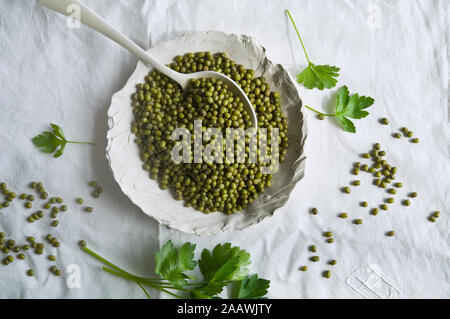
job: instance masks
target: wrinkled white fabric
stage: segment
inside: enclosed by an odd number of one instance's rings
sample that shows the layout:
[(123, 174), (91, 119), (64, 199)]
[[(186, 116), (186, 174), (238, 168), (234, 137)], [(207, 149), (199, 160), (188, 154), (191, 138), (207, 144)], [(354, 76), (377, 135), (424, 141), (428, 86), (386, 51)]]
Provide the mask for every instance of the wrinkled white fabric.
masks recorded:
[[(243, 231), (207, 237), (199, 237), (165, 229), (142, 213), (121, 192), (113, 179), (105, 158), (107, 120), (106, 113), (112, 94), (122, 87), (136, 66), (137, 59), (125, 50), (88, 28), (69, 29), (65, 18), (40, 6), (32, 0), (0, 0), (0, 179), (18, 194), (31, 191), (25, 187), (32, 180), (42, 181), (50, 194), (62, 196), (67, 202), (70, 211), (59, 216), (60, 227), (52, 228), (48, 217), (31, 224), (24, 221), (28, 215), (38, 209), (38, 200), (32, 210), (25, 210), (19, 201), (0, 211), (0, 230), (21, 243), (28, 234), (40, 238), (51, 232), (59, 238), (62, 247), (48, 249), (42, 257), (27, 252), (28, 258), (0, 268), (0, 298), (144, 298), (144, 294), (135, 285), (102, 272), (98, 262), (79, 250), (77, 241), (84, 238), (91, 248), (133, 273), (152, 276), (155, 252), (168, 238), (179, 244), (187, 240), (196, 243), (198, 251), (228, 241), (248, 250), (252, 256), (251, 271), (271, 280), (270, 298), (450, 298), (450, 238), (449, 201), (450, 151), (448, 82), (449, 28), (449, 10), (447, 1), (286, 1), (253, 0), (207, 1), (84, 0), (85, 4), (145, 48), (188, 31), (217, 30), (252, 35), (265, 47), (271, 61), (283, 64), (294, 76), (306, 62), (296, 35), (284, 12), (285, 7), (290, 9), (302, 35), (311, 60), (316, 63), (338, 65), (341, 69), (338, 86), (346, 84), (351, 91), (375, 97), (368, 119), (356, 120), (357, 134), (345, 133), (333, 120), (319, 121), (308, 111), (308, 126), (306, 176), (295, 188), (287, 205), (270, 218)], [(358, 155), (369, 150), (373, 142), (380, 142), (390, 163), (399, 167), (397, 179), (404, 184), (390, 210), (373, 217), (367, 212), (389, 195), (371, 185), (371, 178), (362, 172), (358, 177), (350, 175), (351, 162), (361, 161)], [(29, 142), (32, 137), (46, 129), (49, 122), (60, 124), (71, 139), (94, 141), (97, 145), (68, 145), (65, 154), (59, 160), (40, 152)], [(310, 91), (299, 85), (304, 104), (328, 111), (335, 90)], [(421, 141), (417, 146), (404, 138), (397, 140), (390, 136), (402, 126), (410, 128)], [(105, 191), (97, 201), (89, 197), (88, 180), (98, 180)], [(58, 279), (48, 271), (50, 263), (45, 256), (50, 253), (57, 255), (57, 265), (65, 272)], [(69, 288), (66, 281), (76, 268), (80, 270), (80, 288)], [(74, 201), (79, 195), (96, 209), (88, 216)], [(363, 183), (346, 196), (338, 190), (357, 178)], [(317, 244), (320, 263), (310, 263), (307, 246)], [(410, 191), (419, 192), (409, 208), (399, 204)], [(321, 232), (334, 231), (335, 244), (326, 244)], [(436, 224), (426, 221), (433, 210), (442, 211)], [(390, 126), (381, 126), (376, 119), (387, 116)], [(332, 269), (331, 279), (321, 278), (321, 271)], [(316, 217), (307, 212), (315, 206), (321, 211)], [(346, 221), (336, 217), (344, 210), (350, 217)], [(24, 272), (33, 267), (36, 275), (30, 279)], [(361, 217), (365, 222), (357, 227), (350, 222)], [(385, 231), (396, 230), (396, 237), (385, 237)], [(336, 267), (327, 265), (328, 259), (338, 259)], [(358, 206), (363, 199), (369, 203), (369, 209)], [(309, 270), (304, 273), (297, 269), (308, 264)], [(152, 297), (168, 297), (153, 291)]]

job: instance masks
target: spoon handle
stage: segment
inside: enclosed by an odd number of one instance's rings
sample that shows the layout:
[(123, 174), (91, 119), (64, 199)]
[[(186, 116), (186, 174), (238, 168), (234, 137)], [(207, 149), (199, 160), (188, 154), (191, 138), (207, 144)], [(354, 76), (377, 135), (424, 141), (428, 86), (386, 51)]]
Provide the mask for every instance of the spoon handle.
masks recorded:
[[(38, 3), (64, 15), (69, 16), (76, 10), (78, 10), (79, 21), (83, 24), (97, 31), (112, 40), (136, 55), (145, 63), (150, 65), (160, 72), (180, 83), (180, 76), (181, 74), (167, 67), (149, 55), (141, 48), (126, 36), (112, 27), (96, 14), (77, 0), (37, 0)], [(74, 15), (77, 21), (78, 17)]]

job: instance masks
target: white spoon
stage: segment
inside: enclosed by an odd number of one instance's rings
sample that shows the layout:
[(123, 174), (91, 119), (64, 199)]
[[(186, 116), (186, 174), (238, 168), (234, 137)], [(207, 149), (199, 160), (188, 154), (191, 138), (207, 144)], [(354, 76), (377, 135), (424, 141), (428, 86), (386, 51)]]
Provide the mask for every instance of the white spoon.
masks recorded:
[(79, 12), (80, 22), (101, 33), (108, 38), (114, 41), (134, 54), (145, 63), (151, 66), (163, 74), (180, 84), (183, 90), (187, 89), (191, 79), (206, 78), (214, 78), (220, 80), (229, 87), (232, 92), (243, 102), (246, 109), (250, 116), (252, 127), (257, 129), (257, 120), (255, 112), (250, 101), (244, 91), (240, 88), (238, 84), (230, 78), (220, 73), (212, 71), (205, 71), (187, 74), (183, 74), (175, 71), (167, 67), (152, 57), (136, 44), (127, 37), (107, 24), (104, 20), (82, 4), (76, 0), (37, 0), (38, 3), (67, 16), (71, 15), (76, 9)]

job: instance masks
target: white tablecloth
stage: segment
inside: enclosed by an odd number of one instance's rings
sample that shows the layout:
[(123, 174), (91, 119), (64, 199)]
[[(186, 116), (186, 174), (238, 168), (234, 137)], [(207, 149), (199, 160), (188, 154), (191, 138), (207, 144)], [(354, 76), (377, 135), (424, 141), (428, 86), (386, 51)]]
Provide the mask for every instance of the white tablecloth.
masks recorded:
[[(313, 62), (338, 65), (342, 69), (338, 86), (347, 84), (351, 91), (374, 97), (376, 101), (367, 119), (357, 121), (357, 134), (346, 133), (331, 120), (319, 121), (307, 110), (309, 130), (307, 149), (306, 177), (296, 187), (288, 204), (272, 217), (247, 230), (210, 237), (199, 237), (165, 229), (145, 215), (122, 194), (113, 179), (105, 158), (106, 113), (112, 94), (122, 87), (135, 67), (138, 60), (119, 46), (87, 28), (69, 29), (64, 17), (41, 7), (31, 0), (1, 0), (0, 5), (0, 181), (5, 181), (16, 193), (29, 192), (26, 186), (31, 180), (42, 181), (51, 195), (58, 195), (67, 200), (70, 212), (61, 214), (59, 228), (51, 228), (49, 217), (29, 225), (24, 219), (31, 211), (24, 209), (18, 201), (11, 208), (0, 210), (0, 230), (19, 241), (29, 234), (39, 237), (51, 232), (59, 238), (62, 247), (48, 251), (42, 256), (31, 255), (24, 261), (0, 267), (0, 298), (141, 298), (145, 296), (135, 285), (101, 271), (98, 262), (79, 250), (77, 240), (85, 238), (90, 247), (132, 272), (142, 275), (153, 275), (155, 251), (169, 238), (177, 244), (187, 241), (198, 243), (198, 250), (228, 241), (251, 252), (253, 262), (251, 270), (271, 280), (270, 298), (450, 298), (450, 227), (449, 201), (450, 151), (448, 83), (449, 10), (447, 1), (305, 1), (234, 0), (224, 1), (189, 0), (182, 1), (108, 0), (85, 0), (84, 3), (145, 48), (188, 31), (217, 30), (252, 35), (266, 48), (270, 59), (285, 66), (295, 75), (306, 62), (293, 29), (284, 12), (284, 8), (290, 8)], [(406, 185), (396, 197), (396, 203), (376, 217), (370, 216), (367, 208), (359, 207), (359, 201), (367, 200), (370, 207), (379, 204), (387, 195), (370, 185), (369, 176), (359, 176), (363, 184), (348, 196), (338, 191), (355, 177), (349, 174), (351, 163), (358, 160), (358, 154), (367, 151), (373, 142), (380, 142), (388, 154), (389, 161), (399, 167), (398, 179)], [(97, 146), (69, 145), (60, 160), (41, 153), (32, 145), (30, 139), (45, 129), (50, 122), (60, 124), (70, 138), (95, 142)], [(311, 91), (299, 86), (305, 104), (327, 110), (327, 103), (335, 90)], [(79, 265), (81, 272), (81, 288), (68, 288), (65, 282), (68, 265)], [(408, 126), (422, 142), (417, 145), (390, 137), (401, 126)], [(88, 180), (98, 180), (105, 190), (100, 200), (91, 199), (87, 184)], [(56, 254), (58, 266), (65, 271), (60, 279), (48, 272), (50, 262), (44, 257), (50, 252)], [(76, 196), (81, 196), (96, 209), (92, 216), (85, 213), (73, 202)], [(317, 244), (320, 263), (311, 264), (307, 246)], [(398, 203), (412, 190), (420, 195), (406, 208)], [(334, 231), (335, 244), (325, 244), (322, 231)], [(441, 210), (441, 216), (436, 224), (426, 221), (432, 210)], [(386, 116), (390, 119), (391, 126), (381, 126), (376, 119)], [(348, 212), (351, 218), (343, 221), (335, 216), (342, 211)], [(365, 223), (359, 227), (350, 223), (353, 218), (362, 218)], [(331, 279), (321, 278), (321, 271), (332, 269)], [(388, 238), (383, 234), (390, 229), (396, 230), (396, 237)], [(307, 212), (313, 206), (321, 211), (316, 217)], [(329, 267), (325, 262), (334, 257), (339, 265)], [(36, 271), (32, 279), (24, 274), (30, 267)], [(300, 265), (309, 265), (309, 272), (298, 271)], [(167, 297), (153, 292), (153, 297)]]

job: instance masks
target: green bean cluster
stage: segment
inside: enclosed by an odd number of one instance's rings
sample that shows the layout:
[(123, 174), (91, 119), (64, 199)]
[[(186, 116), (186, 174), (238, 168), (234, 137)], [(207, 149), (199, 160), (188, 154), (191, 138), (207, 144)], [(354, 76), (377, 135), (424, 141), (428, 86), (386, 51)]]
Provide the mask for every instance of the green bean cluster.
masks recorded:
[[(145, 83), (138, 84), (136, 92), (132, 96), (133, 113), (135, 117), (130, 129), (136, 136), (135, 141), (139, 146), (143, 169), (149, 172), (150, 178), (158, 180), (161, 189), (169, 189), (176, 200), (183, 200), (186, 206), (191, 206), (205, 213), (220, 211), (227, 214), (232, 214), (243, 209), (271, 184), (272, 175), (260, 173), (260, 166), (271, 164), (252, 163), (247, 155), (244, 163), (231, 163), (225, 159), (221, 164), (204, 158), (202, 163), (185, 163), (177, 164), (172, 161), (171, 151), (175, 143), (170, 137), (173, 130), (177, 128), (187, 128), (193, 140), (194, 120), (202, 120), (202, 130), (209, 128), (220, 128), (225, 141), (225, 128), (241, 128), (246, 129), (250, 127), (250, 116), (245, 109), (243, 102), (230, 91), (227, 85), (216, 79), (193, 79), (188, 90), (185, 94), (177, 83), (156, 71), (151, 71), (145, 78)], [(274, 127), (279, 129), (279, 158), (281, 163), (284, 159), (288, 147), (287, 130), (287, 121), (281, 110), (279, 92), (273, 92), (264, 77), (255, 77), (254, 71), (237, 64), (227, 57), (225, 53), (198, 52), (176, 57), (169, 67), (178, 72), (187, 73), (210, 70), (220, 72), (228, 76), (238, 83), (251, 101), (257, 115), (259, 127), (271, 132)], [(246, 156), (250, 150), (247, 138), (245, 146)], [(272, 142), (268, 133), (267, 144), (269, 149)], [(235, 152), (243, 151), (237, 144)], [(204, 140), (203, 145), (208, 145)]]
[(0, 193), (4, 195), (5, 201), (2, 203), (0, 203), (0, 209), (9, 207), (11, 202), (17, 197), (16, 193), (13, 192), (8, 189), (6, 183), (2, 183), (4, 182), (0, 183)]

